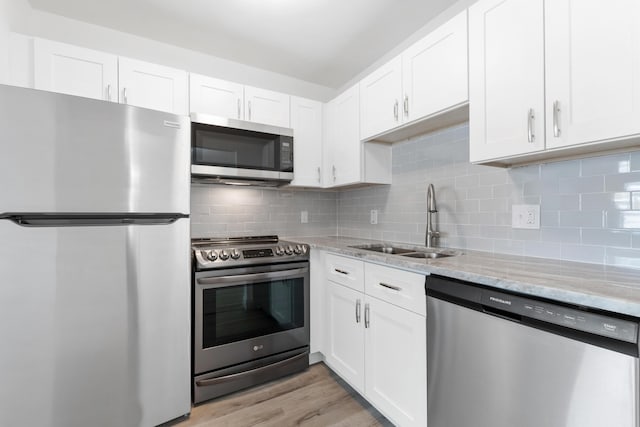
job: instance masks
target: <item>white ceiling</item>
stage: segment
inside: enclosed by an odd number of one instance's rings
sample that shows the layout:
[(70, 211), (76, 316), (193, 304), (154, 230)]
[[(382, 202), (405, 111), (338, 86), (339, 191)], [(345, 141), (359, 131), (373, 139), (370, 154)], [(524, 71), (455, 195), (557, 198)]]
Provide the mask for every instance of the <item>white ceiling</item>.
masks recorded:
[(333, 88), (340, 87), (416, 31), (457, 0), (108, 0), (28, 0), (37, 9), (194, 50)]

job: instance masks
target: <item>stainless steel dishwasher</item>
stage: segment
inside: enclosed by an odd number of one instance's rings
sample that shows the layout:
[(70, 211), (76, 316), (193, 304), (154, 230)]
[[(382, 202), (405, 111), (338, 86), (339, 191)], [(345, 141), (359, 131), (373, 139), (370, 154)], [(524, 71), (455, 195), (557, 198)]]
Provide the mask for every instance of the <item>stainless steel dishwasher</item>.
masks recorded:
[(469, 283), (432, 275), (426, 281), (427, 303), (428, 427), (638, 427), (639, 384), (638, 319), (496, 290)]

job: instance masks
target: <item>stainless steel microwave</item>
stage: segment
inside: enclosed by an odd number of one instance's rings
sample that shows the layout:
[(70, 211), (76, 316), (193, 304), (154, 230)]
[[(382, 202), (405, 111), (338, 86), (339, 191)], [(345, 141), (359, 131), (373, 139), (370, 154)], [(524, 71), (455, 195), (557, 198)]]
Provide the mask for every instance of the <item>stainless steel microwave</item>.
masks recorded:
[(192, 126), (191, 151), (191, 171), (193, 181), (242, 185), (280, 186), (289, 183), (293, 178), (293, 130), (291, 129), (232, 119), (222, 118), (203, 114), (191, 113)]

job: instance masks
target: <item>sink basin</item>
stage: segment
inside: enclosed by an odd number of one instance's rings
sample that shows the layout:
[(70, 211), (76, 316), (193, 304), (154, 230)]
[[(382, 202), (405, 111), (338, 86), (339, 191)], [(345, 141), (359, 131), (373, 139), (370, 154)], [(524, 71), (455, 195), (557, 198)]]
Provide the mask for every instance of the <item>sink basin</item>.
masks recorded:
[(400, 248), (388, 245), (380, 244), (368, 244), (366, 245), (361, 245), (349, 246), (352, 248), (365, 250), (383, 253), (388, 254), (396, 254), (400, 255), (415, 252), (415, 250), (409, 249)]
[(352, 248), (365, 250), (388, 254), (398, 255), (412, 258), (431, 259), (436, 259), (460, 255), (461, 252), (443, 249), (409, 249), (396, 247), (391, 245), (379, 244), (367, 244), (365, 245), (359, 245), (349, 246)]
[(407, 253), (402, 254), (402, 256), (414, 258), (437, 259), (440, 258), (455, 256), (460, 254), (453, 252), (413, 252)]

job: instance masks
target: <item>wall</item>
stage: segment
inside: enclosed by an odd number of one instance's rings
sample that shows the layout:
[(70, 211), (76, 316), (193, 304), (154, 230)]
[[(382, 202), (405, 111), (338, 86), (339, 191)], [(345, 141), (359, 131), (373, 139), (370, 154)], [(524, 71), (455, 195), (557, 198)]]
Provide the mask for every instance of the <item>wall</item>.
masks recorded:
[[(118, 31), (44, 12), (30, 8), (26, 0), (0, 0), (2, 2), (11, 2), (29, 9), (28, 18), (11, 23), (12, 31), (36, 37), (40, 37), (155, 63), (240, 83), (323, 101), (333, 98), (337, 92), (333, 89), (280, 74), (259, 69), (235, 62)], [(0, 18), (0, 49), (2, 37), (2, 18)]]
[[(330, 191), (319, 191), (285, 190), (250, 188), (238, 188), (215, 185), (197, 185), (193, 184), (191, 196), (191, 209), (192, 237), (213, 237), (275, 234), (281, 236), (322, 236), (335, 235), (337, 227), (336, 218), (336, 205), (337, 193)], [(301, 224), (300, 212), (304, 210), (308, 210), (308, 224)]]
[[(338, 235), (423, 244), (426, 224), (426, 189), (429, 182), (435, 184), (438, 210), (436, 220), (443, 237), (439, 242), (441, 246), (605, 264), (640, 267), (640, 152), (636, 152), (508, 169), (472, 165), (468, 163), (468, 125), (464, 124), (393, 145), (393, 185), (341, 191), (338, 196)], [(520, 203), (541, 204), (541, 230), (511, 229), (511, 205)], [(369, 224), (370, 209), (379, 209), (379, 224)]]

